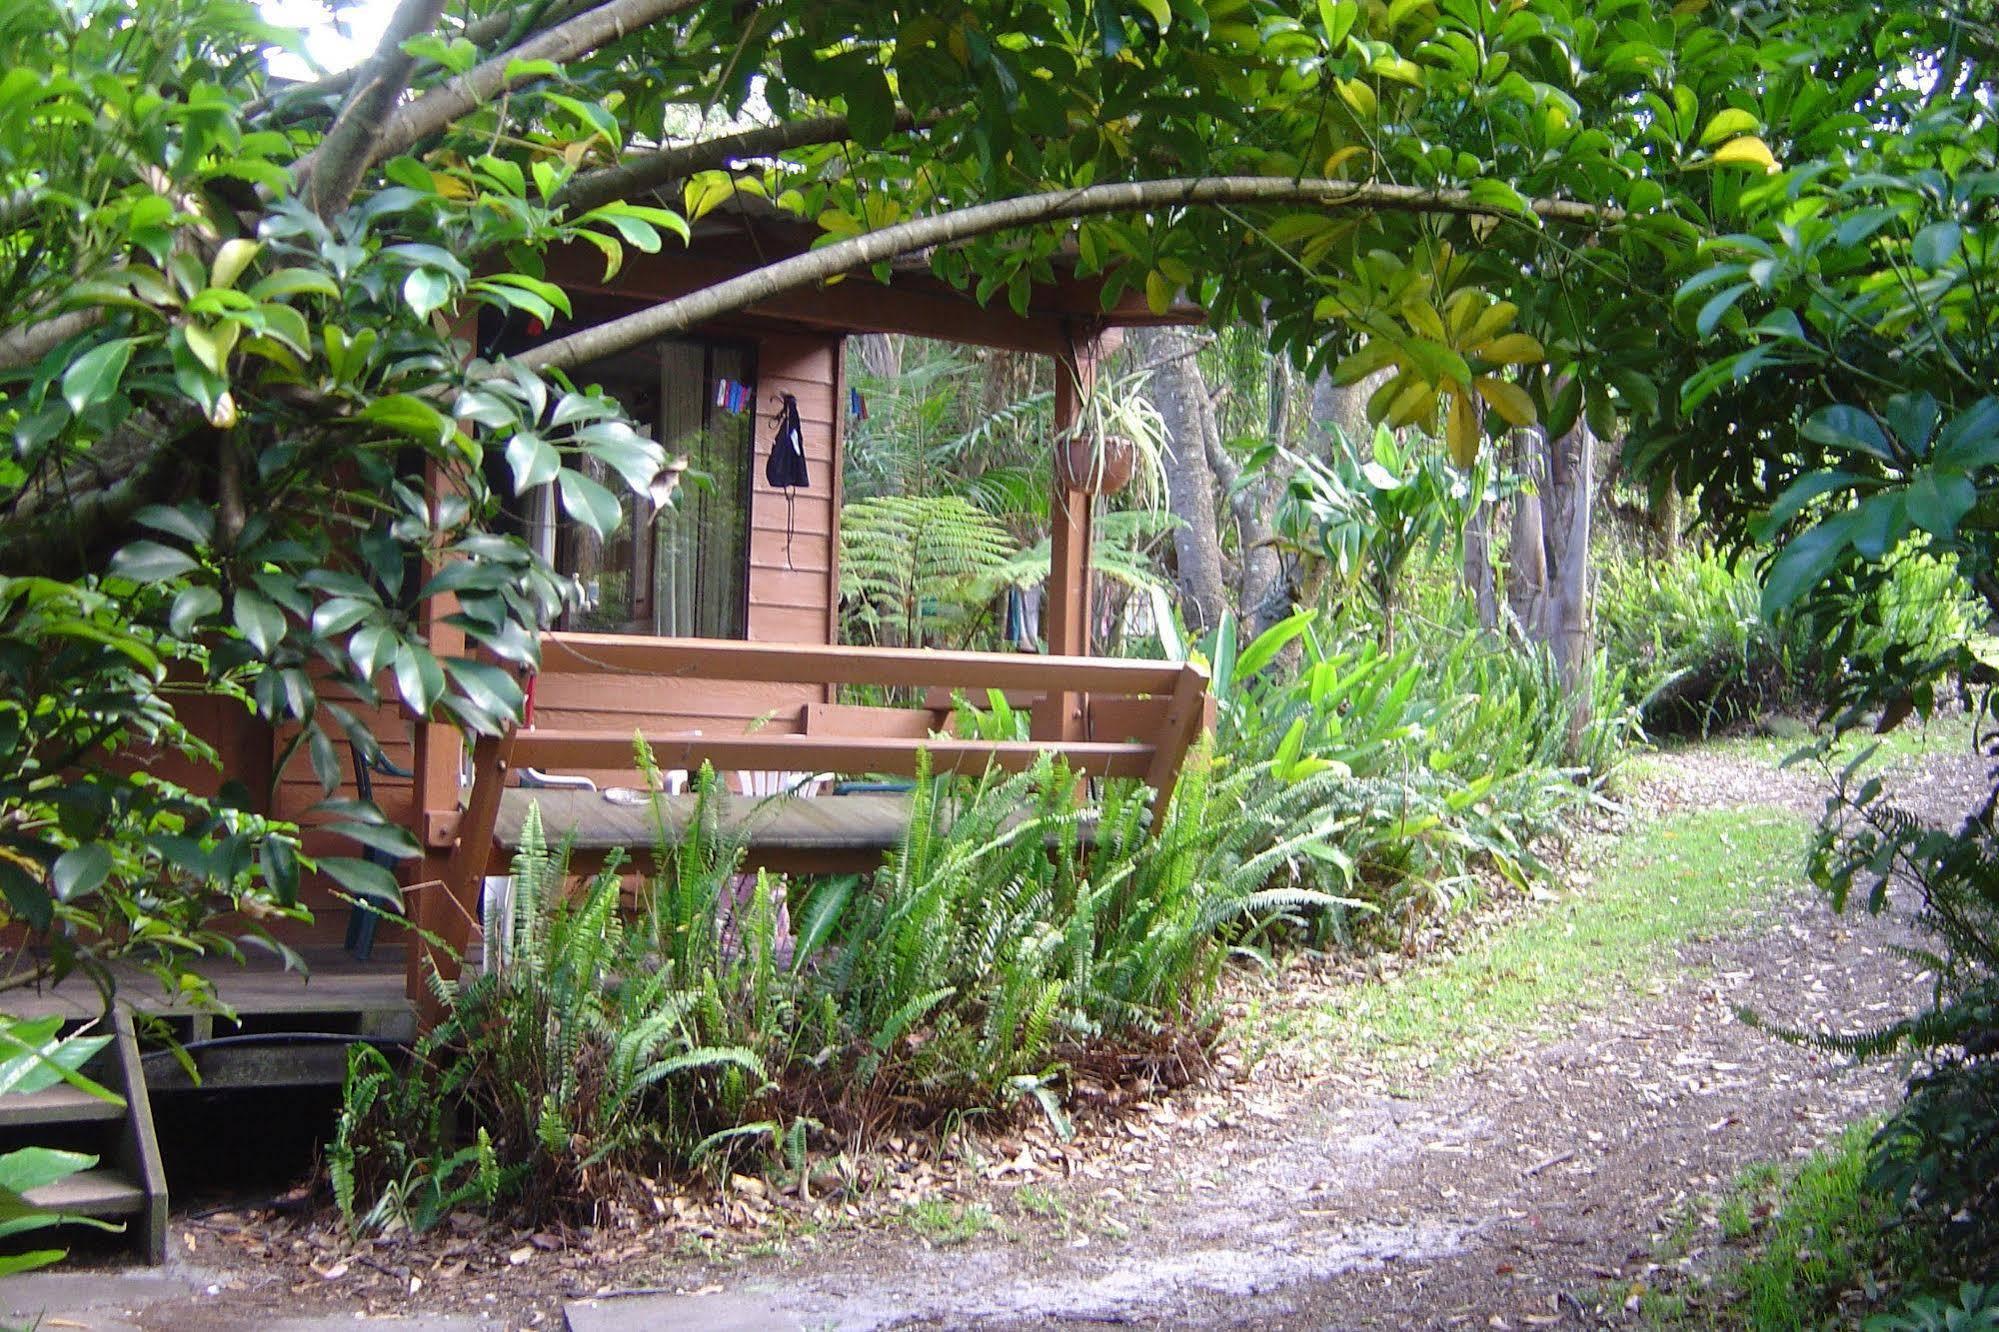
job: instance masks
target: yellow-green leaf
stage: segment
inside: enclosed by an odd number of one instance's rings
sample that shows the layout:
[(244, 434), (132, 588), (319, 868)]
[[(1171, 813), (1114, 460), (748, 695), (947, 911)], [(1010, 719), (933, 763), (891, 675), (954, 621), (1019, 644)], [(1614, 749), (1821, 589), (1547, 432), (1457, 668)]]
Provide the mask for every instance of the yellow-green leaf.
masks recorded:
[(1417, 298), (1405, 301), (1401, 308), (1404, 318), (1416, 333), (1440, 343), (1448, 341), (1444, 325), (1436, 309), (1426, 300)]
[(209, 286), (217, 288), (231, 289), (262, 247), (259, 242), (243, 238), (235, 238), (224, 243), (219, 248), (211, 267)]
[(1154, 314), (1164, 314), (1171, 304), (1177, 289), (1170, 278), (1155, 268), (1146, 274), (1145, 287), (1148, 306)]
[(1435, 409), (1438, 395), (1436, 390), (1416, 376), (1406, 374), (1398, 378), (1398, 382), (1407, 381), (1390, 403), (1384, 419), (1389, 426), (1398, 428), (1412, 425), (1429, 420)]
[(1460, 469), (1470, 469), (1476, 461), (1482, 434), (1478, 411), (1472, 406), (1469, 394), (1462, 385), (1453, 385), (1446, 421), (1446, 442), (1453, 461)]
[(1756, 167), (1773, 175), (1781, 169), (1766, 143), (1759, 136), (1745, 135), (1731, 140), (1715, 151), (1713, 161), (1719, 165), (1742, 165)]
[(1155, 22), (1161, 32), (1167, 31), (1171, 20), (1171, 12), (1168, 0), (1137, 0), (1137, 2)]
[(1545, 351), (1537, 339), (1525, 333), (1513, 332), (1471, 348), (1475, 354), (1486, 361), (1498, 364), (1537, 364), (1545, 360)]
[(1741, 108), (1729, 107), (1718, 111), (1708, 122), (1700, 137), (1700, 145), (1704, 147), (1710, 146), (1732, 136), (1751, 133), (1759, 128), (1759, 121), (1754, 114)]
[(1374, 92), (1367, 84), (1355, 79), (1341, 79), (1337, 86), (1340, 97), (1358, 118), (1365, 120), (1375, 117), (1378, 105)]
[(1479, 396), (1511, 426), (1522, 429), (1536, 424), (1538, 416), (1532, 397), (1517, 384), (1490, 376), (1483, 376), (1473, 382)]

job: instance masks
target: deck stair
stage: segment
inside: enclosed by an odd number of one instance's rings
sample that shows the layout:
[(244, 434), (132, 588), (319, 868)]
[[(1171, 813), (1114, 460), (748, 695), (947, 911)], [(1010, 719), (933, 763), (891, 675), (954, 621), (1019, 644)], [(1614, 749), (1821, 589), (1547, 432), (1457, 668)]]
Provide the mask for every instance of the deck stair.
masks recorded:
[(0, 1097), (0, 1150), (31, 1145), (82, 1151), (98, 1156), (98, 1166), (26, 1194), (28, 1202), (55, 1212), (123, 1223), (136, 1251), (149, 1263), (165, 1262), (168, 1230), (167, 1187), (131, 1012), (119, 1006), (112, 1011), (113, 1039), (82, 1071), (125, 1099), (122, 1106), (61, 1083), (33, 1093)]

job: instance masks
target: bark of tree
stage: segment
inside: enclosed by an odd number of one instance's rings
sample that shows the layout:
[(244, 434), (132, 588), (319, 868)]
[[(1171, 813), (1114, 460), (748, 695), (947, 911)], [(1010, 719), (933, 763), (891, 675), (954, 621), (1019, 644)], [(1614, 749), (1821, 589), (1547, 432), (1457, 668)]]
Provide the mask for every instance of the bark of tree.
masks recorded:
[[(745, 158), (769, 155), (805, 146), (841, 142), (851, 137), (848, 120), (845, 116), (826, 116), (753, 129), (631, 157), (617, 166), (605, 168), (579, 176), (555, 196), (554, 204), (571, 215), (617, 200), (637, 198), (700, 171), (719, 168)], [(893, 124), (899, 133), (926, 125), (906, 109), (898, 109)]]
[(1166, 425), (1165, 464), (1169, 509), (1180, 522), (1173, 534), (1177, 581), (1183, 615), (1194, 634), (1205, 633), (1218, 625), (1229, 604), (1215, 504), (1215, 475), (1209, 463), (1208, 437), (1217, 433), (1212, 402), (1194, 354), (1194, 341), (1183, 328), (1160, 328), (1137, 331), (1134, 342), (1143, 361), (1156, 365), (1149, 392)]
[(1595, 486), (1596, 441), (1588, 426), (1580, 420), (1567, 435), (1549, 442), (1540, 430), (1516, 432), (1515, 443), (1520, 452), (1519, 470), (1532, 489), (1516, 497), (1509, 588), (1511, 609), (1524, 635), (1549, 649), (1572, 702), (1569, 742), (1573, 747), (1590, 721), (1594, 646), (1593, 619), (1588, 583), (1588, 559)]
[(362, 68), (334, 123), (311, 158), (315, 166), (302, 176), (306, 199), (322, 218), (330, 218), (346, 207), (374, 155), (385, 126), (415, 73), (416, 60), (402, 50), (405, 42), (434, 30), (443, 12), (445, 0), (402, 0), (391, 15), (376, 50)]
[(1464, 537), (1463, 573), (1466, 586), (1473, 596), (1479, 623), (1487, 633), (1496, 631), (1498, 624), (1498, 610), (1496, 576), (1491, 557), (1491, 525), (1494, 507), (1489, 501), (1477, 505), (1467, 519)]

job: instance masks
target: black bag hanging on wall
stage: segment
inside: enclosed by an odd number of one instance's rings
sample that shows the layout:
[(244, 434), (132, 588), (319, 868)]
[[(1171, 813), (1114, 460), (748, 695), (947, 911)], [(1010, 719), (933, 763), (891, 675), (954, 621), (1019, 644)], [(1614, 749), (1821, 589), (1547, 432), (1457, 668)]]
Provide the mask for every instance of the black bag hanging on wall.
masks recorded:
[(795, 489), (809, 488), (809, 477), (802, 439), (802, 427), (795, 395), (783, 392), (777, 418), (777, 425), (766, 467), (766, 480), (772, 487), (785, 489), (787, 503), (786, 548), (786, 569), (793, 569), (791, 552), (794, 529)]

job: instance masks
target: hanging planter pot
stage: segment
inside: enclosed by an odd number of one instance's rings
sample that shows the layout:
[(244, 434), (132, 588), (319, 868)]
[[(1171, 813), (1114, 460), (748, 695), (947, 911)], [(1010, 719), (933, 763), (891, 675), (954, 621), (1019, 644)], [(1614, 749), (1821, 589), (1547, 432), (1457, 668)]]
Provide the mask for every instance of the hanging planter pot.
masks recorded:
[(1166, 443), (1165, 422), (1144, 392), (1148, 373), (1142, 371), (1095, 383), (1080, 392), (1080, 409), (1074, 426), (1057, 437), (1055, 467), (1058, 482), (1070, 489), (1097, 496), (1112, 496), (1131, 488), (1136, 505), (1149, 508), (1162, 506), (1166, 491), (1163, 460)]
[(1064, 488), (1099, 496), (1113, 496), (1124, 490), (1132, 481), (1139, 451), (1133, 441), (1122, 436), (1089, 437), (1078, 434), (1058, 441), (1056, 459), (1058, 476)]

